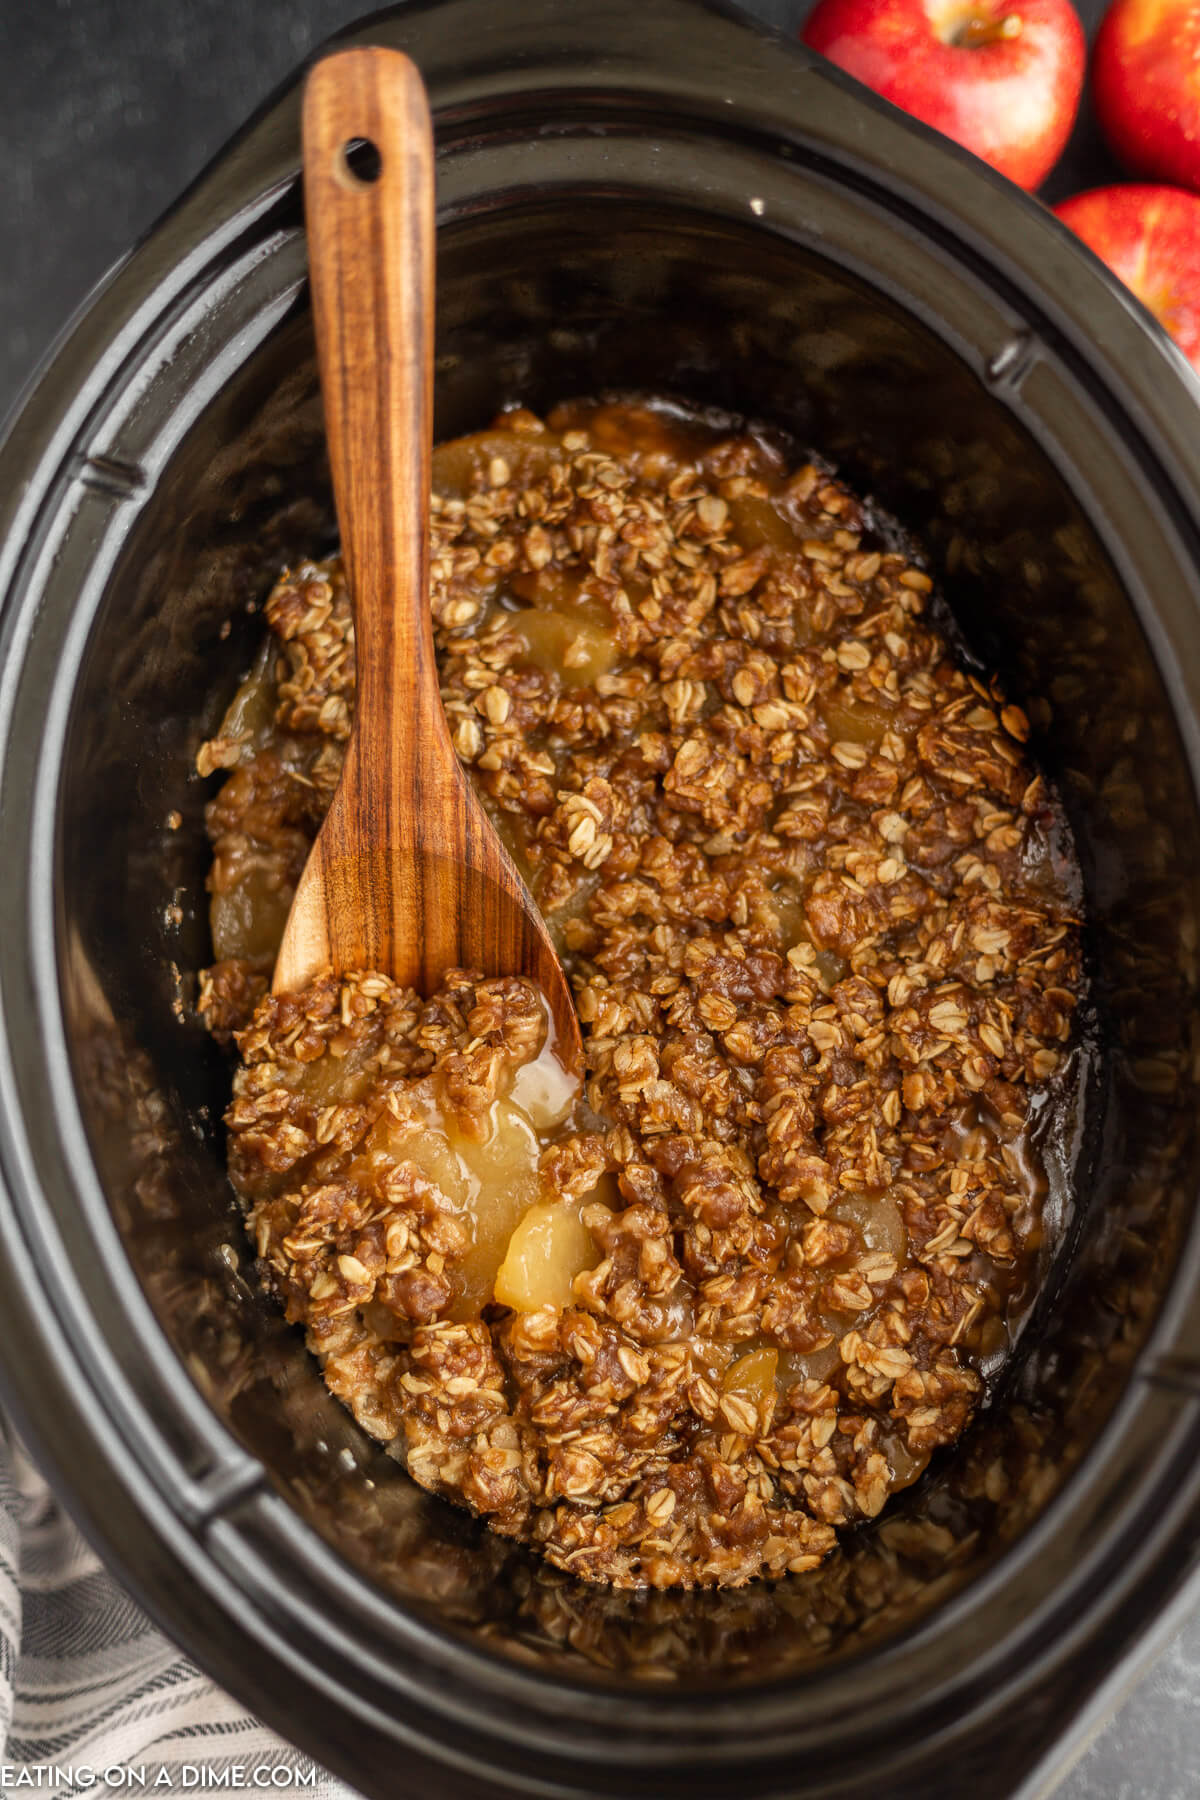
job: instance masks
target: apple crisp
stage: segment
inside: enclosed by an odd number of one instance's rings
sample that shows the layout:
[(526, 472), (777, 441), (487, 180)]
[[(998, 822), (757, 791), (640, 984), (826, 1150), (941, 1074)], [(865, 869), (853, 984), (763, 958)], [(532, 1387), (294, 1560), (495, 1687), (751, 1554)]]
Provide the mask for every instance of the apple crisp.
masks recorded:
[(616, 404), (516, 413), (435, 451), (431, 605), (452, 740), (555, 935), (578, 1002), (588, 1075), (578, 1094), (556, 1064), (541, 997), (525, 981), (454, 970), (425, 998), (367, 970), (281, 998), (265, 991), (296, 881), (336, 783), (353, 717), (355, 670), (350, 601), (337, 557), (286, 570), (265, 605), (270, 638), (198, 767), (228, 773), (209, 809), (214, 966), (201, 977), (201, 1009), (213, 1033), (240, 1051), (228, 1121), (230, 1173), (270, 1288), (305, 1332), (330, 1388), (420, 1481), (582, 1578), (624, 1586), (729, 1585), (810, 1568), (965, 1430), (1003, 1359), (1043, 1248), (1045, 1184), (1032, 1127), (1064, 1079), (1082, 982), (1077, 881), (1060, 815), (1025, 750), (1026, 718), (952, 649), (931, 586), (894, 531), (816, 462), (797, 462), (763, 433), (702, 422), (664, 406)]

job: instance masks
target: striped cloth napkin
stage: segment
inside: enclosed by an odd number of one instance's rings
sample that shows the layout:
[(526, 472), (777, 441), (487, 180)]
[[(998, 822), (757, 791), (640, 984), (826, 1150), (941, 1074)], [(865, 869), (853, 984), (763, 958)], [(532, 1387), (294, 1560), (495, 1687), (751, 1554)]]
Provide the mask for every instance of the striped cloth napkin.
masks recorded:
[(354, 1800), (353, 1790), (334, 1779), (260, 1723), (211, 1682), (158, 1631), (106, 1571), (59, 1507), (13, 1432), (0, 1422), (0, 1792), (103, 1796), (112, 1793), (166, 1795), (220, 1791), (294, 1792), (324, 1800)]

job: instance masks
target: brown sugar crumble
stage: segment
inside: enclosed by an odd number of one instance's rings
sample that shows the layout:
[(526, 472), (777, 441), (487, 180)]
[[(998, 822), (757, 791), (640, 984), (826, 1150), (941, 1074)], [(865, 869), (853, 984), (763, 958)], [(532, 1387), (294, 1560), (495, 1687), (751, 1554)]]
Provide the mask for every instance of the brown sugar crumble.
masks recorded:
[(576, 1576), (622, 1586), (731, 1585), (809, 1568), (965, 1429), (1003, 1352), (1042, 1243), (1044, 1181), (1030, 1137), (1031, 1116), (1067, 1063), (1082, 979), (1074, 887), (1046, 785), (1025, 754), (1025, 716), (957, 660), (930, 616), (931, 579), (878, 531), (859, 500), (813, 462), (795, 468), (763, 435), (708, 426), (665, 408), (625, 404), (518, 413), (435, 452), (431, 602), (451, 736), (559, 942), (577, 999), (587, 1058), (586, 1093), (576, 1100), (557, 1077), (540, 998), (526, 982), (455, 971), (426, 999), (368, 971), (279, 998), (265, 990), (295, 884), (337, 779), (353, 713), (355, 672), (350, 603), (337, 557), (285, 571), (265, 606), (270, 639), (198, 768), (229, 773), (209, 808), (214, 966), (202, 976), (200, 1008), (213, 1033), (241, 1051), (228, 1113), (230, 1171), (268, 1282), (321, 1361), (327, 1385), (424, 1486), (459, 1501)]

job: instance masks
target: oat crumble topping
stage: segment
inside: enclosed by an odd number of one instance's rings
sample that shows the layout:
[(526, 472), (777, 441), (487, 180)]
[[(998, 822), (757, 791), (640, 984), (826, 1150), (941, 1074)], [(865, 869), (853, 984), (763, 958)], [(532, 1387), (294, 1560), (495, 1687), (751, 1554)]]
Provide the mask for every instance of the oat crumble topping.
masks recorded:
[(265, 989), (295, 883), (336, 782), (354, 708), (354, 652), (349, 600), (337, 557), (284, 572), (266, 606), (271, 639), (198, 767), (229, 774), (209, 808), (214, 965), (202, 978), (201, 1009), (212, 1031), (241, 1051), (229, 1113), (230, 1171), (268, 1280), (320, 1359), (328, 1385), (423, 1485), (461, 1501), (571, 1574), (624, 1586), (729, 1585), (815, 1566), (843, 1528), (874, 1516), (974, 1414), (1041, 1245), (1043, 1180), (1029, 1142), (1030, 1104), (1065, 1067), (1082, 976), (1074, 892), (1046, 785), (1026, 756), (1024, 714), (956, 660), (929, 614), (932, 585), (841, 484), (812, 462), (795, 469), (762, 435), (708, 427), (660, 408), (615, 404), (516, 414), (435, 452), (431, 605), (452, 736), (562, 947), (583, 1026), (589, 1080), (577, 1106), (545, 1092), (544, 1011), (529, 984), (455, 972), (426, 1000), (368, 972), (275, 999)]

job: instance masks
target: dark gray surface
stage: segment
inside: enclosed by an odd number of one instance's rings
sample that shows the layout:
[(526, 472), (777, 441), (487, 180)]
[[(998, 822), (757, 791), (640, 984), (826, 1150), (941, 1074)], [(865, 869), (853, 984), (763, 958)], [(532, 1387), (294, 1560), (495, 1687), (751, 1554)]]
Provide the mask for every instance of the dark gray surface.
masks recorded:
[[(5, 152), (0, 208), (0, 412), (6, 411), (39, 357), (90, 288), (151, 224), (248, 114), (312, 47), (368, 9), (349, 0), (100, 0), (0, 0), (0, 136)], [(1200, 1792), (1200, 1615), (1180, 1632), (1061, 1784), (1058, 1800), (1190, 1800)], [(1115, 177), (1086, 116), (1046, 191), (1051, 199)], [(794, 28), (808, 11), (804, 0), (757, 0), (750, 10), (778, 25)], [(1081, 9), (1093, 25), (1101, 13), (1101, 0), (1086, 0)]]

